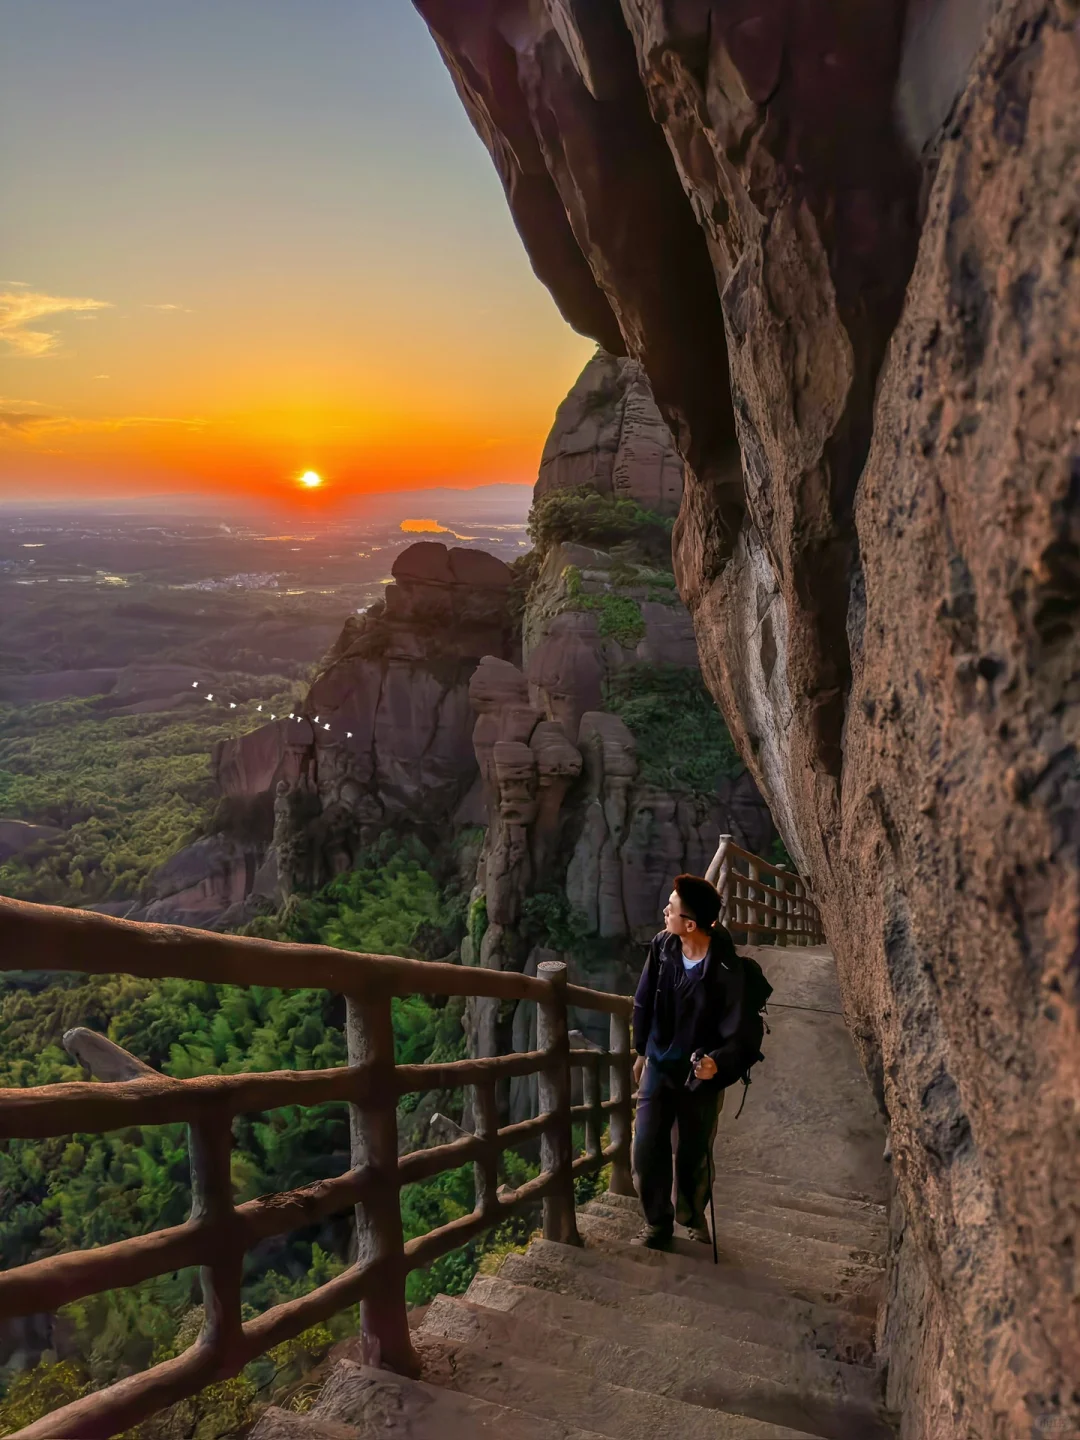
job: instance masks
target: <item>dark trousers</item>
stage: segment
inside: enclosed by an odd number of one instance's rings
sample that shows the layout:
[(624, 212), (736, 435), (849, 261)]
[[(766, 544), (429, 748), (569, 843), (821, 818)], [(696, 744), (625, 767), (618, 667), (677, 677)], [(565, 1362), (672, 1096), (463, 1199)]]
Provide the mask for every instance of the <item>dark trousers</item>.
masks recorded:
[[(664, 1071), (651, 1060), (646, 1064), (636, 1109), (633, 1154), (633, 1167), (647, 1224), (659, 1231), (672, 1233), (675, 1219), (686, 1226), (704, 1225), (710, 1185), (710, 1158), (724, 1092), (702, 1083), (694, 1092), (686, 1089), (682, 1077)], [(674, 1159), (679, 1204), (677, 1213), (672, 1202), (672, 1126), (678, 1124), (677, 1148)]]

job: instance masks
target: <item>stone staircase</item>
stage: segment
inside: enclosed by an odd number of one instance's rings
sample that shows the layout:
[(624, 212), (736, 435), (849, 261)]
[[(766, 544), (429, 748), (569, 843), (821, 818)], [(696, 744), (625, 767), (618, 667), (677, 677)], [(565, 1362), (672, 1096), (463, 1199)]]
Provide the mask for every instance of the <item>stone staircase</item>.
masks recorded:
[(896, 1433), (883, 1407), (884, 1378), (874, 1360), (874, 1324), (882, 1292), (887, 1233), (883, 1137), (841, 1018), (829, 952), (755, 950), (774, 986), (766, 1075), (755, 1081), (741, 1120), (723, 1115), (716, 1145), (715, 1202), (719, 1266), (706, 1245), (679, 1238), (669, 1254), (630, 1244), (642, 1221), (637, 1201), (608, 1193), (577, 1212), (583, 1248), (534, 1239), (525, 1254), (508, 1254), (496, 1275), (477, 1275), (463, 1297), (437, 1296), (414, 1334), (423, 1377), (415, 1382), (341, 1356), (306, 1414), (270, 1408), (261, 1417), (250, 1440), (335, 1440), (402, 1436), (412, 1440), (591, 1440), (611, 1436), (623, 1440), (750, 1440), (887, 1440)]

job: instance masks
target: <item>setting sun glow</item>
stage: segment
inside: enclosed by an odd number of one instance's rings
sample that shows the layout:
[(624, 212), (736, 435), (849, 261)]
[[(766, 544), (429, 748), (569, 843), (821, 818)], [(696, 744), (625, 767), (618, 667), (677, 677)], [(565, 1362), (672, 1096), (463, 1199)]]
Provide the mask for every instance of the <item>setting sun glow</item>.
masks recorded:
[[(214, 509), (235, 499), (255, 506), (328, 516), (375, 496), (533, 482), (555, 410), (595, 347), (569, 328), (530, 266), (487, 158), (424, 23), (413, 4), (323, 4), (316, 25), (302, 4), (158, 5), (122, 0), (92, 6), (83, 0), (1, 1), (0, 94), (5, 112), (49, 117), (20, 133), (20, 149), (0, 158), (5, 206), (0, 284), (0, 507), (49, 500), (200, 496)], [(316, 102), (269, 78), (283, 74), (318, 86)], [(446, 501), (408, 500), (408, 513), (421, 518)], [(64, 206), (40, 203), (44, 174)], [(132, 264), (132, 215), (139, 218), (138, 263)], [(439, 205), (439, 237), (430, 240), (431, 203)], [(200, 121), (189, 123), (193, 85), (199, 94)]]

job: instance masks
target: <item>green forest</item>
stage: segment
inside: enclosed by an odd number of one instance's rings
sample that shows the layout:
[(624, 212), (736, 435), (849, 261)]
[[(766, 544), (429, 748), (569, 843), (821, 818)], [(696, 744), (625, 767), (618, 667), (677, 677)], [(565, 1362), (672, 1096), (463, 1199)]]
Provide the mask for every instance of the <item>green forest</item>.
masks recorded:
[(0, 894), (41, 903), (79, 905), (138, 897), (144, 881), (159, 865), (200, 834), (210, 818), (215, 800), (208, 757), (214, 743), (260, 723), (255, 702), (269, 701), (265, 708), (286, 709), (303, 686), (280, 677), (245, 677), (224, 689), (222, 700), (237, 704), (228, 719), (170, 710), (130, 716), (110, 714), (99, 697), (36, 704), (28, 707), (0, 706), (0, 816), (58, 827), (63, 835), (0, 863)]

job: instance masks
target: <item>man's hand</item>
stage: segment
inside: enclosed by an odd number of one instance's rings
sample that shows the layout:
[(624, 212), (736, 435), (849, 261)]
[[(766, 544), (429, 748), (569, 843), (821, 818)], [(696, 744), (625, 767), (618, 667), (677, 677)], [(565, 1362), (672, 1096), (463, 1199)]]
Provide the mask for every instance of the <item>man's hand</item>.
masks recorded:
[(697, 1063), (694, 1071), (696, 1079), (703, 1080), (708, 1080), (714, 1077), (717, 1073), (718, 1068), (716, 1063), (711, 1056), (705, 1054)]
[(635, 1088), (639, 1087), (644, 1070), (646, 1061), (644, 1056), (638, 1056), (633, 1065), (633, 1082)]

